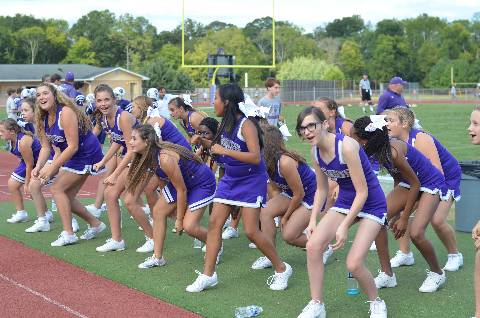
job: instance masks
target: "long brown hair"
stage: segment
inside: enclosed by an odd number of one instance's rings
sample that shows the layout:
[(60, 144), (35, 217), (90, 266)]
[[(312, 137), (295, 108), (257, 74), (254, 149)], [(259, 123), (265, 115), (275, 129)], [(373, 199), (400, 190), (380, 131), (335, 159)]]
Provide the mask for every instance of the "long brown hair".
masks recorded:
[(306, 160), (302, 156), (297, 153), (293, 151), (287, 150), (284, 141), (283, 136), (280, 130), (276, 127), (271, 125), (264, 128), (264, 135), (265, 139), (264, 150), (264, 155), (267, 171), (271, 180), (275, 173), (278, 161), (282, 155), (288, 156), (295, 160), (299, 163), (306, 163)]
[[(63, 93), (58, 90), (55, 86), (50, 83), (43, 82), (37, 87), (46, 87), (50, 90), (54, 97), (54, 103), (53, 107), (56, 114), (57, 106), (67, 107), (74, 111), (77, 117), (79, 130), (83, 133), (86, 133), (92, 130), (91, 122), (87, 115), (76, 106), (73, 101)], [(45, 136), (45, 118), (48, 112), (42, 109), (38, 104), (39, 100), (37, 99), (36, 103), (37, 109), (35, 115), (36, 128), (38, 132), (38, 136)]]
[(181, 159), (194, 161), (203, 164), (202, 159), (191, 151), (182, 146), (168, 142), (160, 141), (152, 125), (148, 124), (144, 124), (136, 127), (133, 130), (137, 132), (139, 137), (147, 143), (146, 151), (143, 154), (135, 153), (127, 175), (127, 190), (132, 193), (134, 192), (139, 185), (147, 181), (151, 176), (149, 171), (154, 171), (158, 165), (158, 157), (160, 150), (164, 149), (173, 151), (179, 155)]

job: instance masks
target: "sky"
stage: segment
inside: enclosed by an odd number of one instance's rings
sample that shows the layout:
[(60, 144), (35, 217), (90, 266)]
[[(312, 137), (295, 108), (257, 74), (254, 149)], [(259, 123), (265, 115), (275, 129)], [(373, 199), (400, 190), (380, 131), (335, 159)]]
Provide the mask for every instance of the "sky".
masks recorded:
[[(383, 19), (394, 18), (399, 19), (412, 18), (424, 13), (452, 21), (458, 19), (471, 19), (474, 13), (480, 11), (480, 0), (398, 0), (394, 1), (378, 0), (339, 0), (333, 1), (311, 0), (275, 0), (275, 20), (287, 20), (301, 27), (307, 32), (312, 32), (316, 27), (340, 18), (358, 14), (367, 22), (374, 24)], [(182, 17), (182, 0), (158, 0), (154, 1), (146, 0), (83, 0), (79, 1), (67, 0), (0, 0), (0, 15), (14, 15), (18, 13), (32, 15), (38, 18), (53, 18), (67, 20), (71, 26), (82, 16), (93, 10), (110, 10), (118, 16), (122, 14), (129, 13), (135, 16), (144, 16), (156, 27), (158, 32), (171, 30), (181, 23)], [(204, 24), (217, 20), (243, 27), (247, 23), (257, 18), (271, 15), (273, 9), (272, 0), (185, 0), (185, 18), (190, 18)]]

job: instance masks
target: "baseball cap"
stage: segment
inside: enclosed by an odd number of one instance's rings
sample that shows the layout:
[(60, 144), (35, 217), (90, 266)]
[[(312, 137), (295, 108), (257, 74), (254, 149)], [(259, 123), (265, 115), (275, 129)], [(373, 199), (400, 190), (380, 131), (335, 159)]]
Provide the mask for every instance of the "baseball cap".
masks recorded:
[(405, 81), (400, 77), (393, 77), (389, 82), (389, 84), (397, 84), (406, 85), (407, 83), (407, 81)]
[(73, 81), (74, 79), (74, 73), (69, 71), (69, 73), (68, 71), (65, 75), (65, 80), (68, 81)]

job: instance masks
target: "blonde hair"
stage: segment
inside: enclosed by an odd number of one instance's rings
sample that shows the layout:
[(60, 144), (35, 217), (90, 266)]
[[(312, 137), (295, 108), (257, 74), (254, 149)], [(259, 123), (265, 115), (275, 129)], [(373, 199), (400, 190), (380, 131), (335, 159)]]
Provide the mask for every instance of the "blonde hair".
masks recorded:
[[(53, 84), (44, 82), (37, 87), (46, 87), (50, 90), (54, 97), (54, 106), (53, 104), (55, 114), (58, 106), (67, 107), (69, 108), (76, 114), (78, 122), (78, 126), (81, 132), (85, 134), (92, 129), (91, 121), (84, 112), (79, 109), (78, 108), (71, 99), (57, 89)], [(36, 105), (35, 117), (36, 127), (38, 132), (38, 136), (45, 136), (45, 123), (44, 123), (46, 115), (48, 112), (39, 107), (39, 101), (37, 98)]]
[(406, 123), (410, 130), (413, 126), (415, 122), (415, 116), (413, 112), (409, 108), (403, 107), (396, 107), (392, 109), (387, 111), (386, 113), (392, 112), (396, 114), (398, 117), (401, 124)]
[(140, 118), (137, 118), (138, 120), (144, 124), (145, 124), (148, 119), (147, 115), (147, 111), (149, 107), (152, 107), (153, 103), (151, 99), (145, 96), (138, 96), (133, 99), (132, 104), (134, 104), (138, 107), (140, 108), (141, 112)]

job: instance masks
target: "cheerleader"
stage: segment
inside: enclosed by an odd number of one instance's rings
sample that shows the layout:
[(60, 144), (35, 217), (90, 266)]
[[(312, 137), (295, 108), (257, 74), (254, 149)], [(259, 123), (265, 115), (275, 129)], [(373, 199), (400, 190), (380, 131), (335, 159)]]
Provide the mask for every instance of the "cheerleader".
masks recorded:
[[(94, 165), (94, 169), (99, 169), (107, 164), (110, 160), (115, 160), (114, 156), (117, 155), (116, 167), (104, 181), (107, 186), (104, 193), (112, 237), (106, 240), (105, 244), (101, 245), (95, 249), (99, 252), (104, 252), (121, 250), (125, 250), (125, 243), (122, 238), (121, 233), (121, 216), (119, 202), (120, 196), (125, 189), (126, 168), (133, 155), (129, 150), (125, 140), (130, 140), (133, 127), (138, 123), (133, 115), (117, 106), (115, 96), (111, 87), (101, 83), (94, 91), (96, 104), (97, 109), (102, 113), (99, 125), (110, 136), (111, 142), (110, 148), (102, 159)], [(146, 234), (147, 241), (153, 237), (152, 228), (144, 212), (136, 209), (132, 209), (131, 214)]]
[(331, 99), (327, 97), (322, 97), (313, 103), (314, 106), (320, 108), (325, 115), (329, 126), (329, 131), (333, 133), (340, 133), (349, 137), (351, 129), (353, 125), (350, 119), (345, 118), (339, 110), (340, 108), (335, 100)]
[[(463, 255), (458, 250), (454, 231), (447, 221), (448, 215), (453, 202), (460, 200), (460, 192), (461, 170), (459, 163), (447, 149), (433, 136), (423, 131), (412, 128), (415, 121), (414, 114), (409, 108), (398, 107), (391, 110), (386, 111), (389, 131), (389, 136), (401, 139), (417, 149), (431, 161), (433, 165), (443, 173), (445, 178), (445, 187), (441, 191), (441, 200), (434, 214), (431, 222), (434, 230), (448, 251), (448, 259), (446, 264), (443, 269), (449, 271), (457, 271), (463, 264)], [(392, 267), (398, 267), (404, 265), (413, 265), (414, 261), (413, 254), (410, 250), (410, 242), (407, 231), (406, 235), (400, 239), (400, 248), (395, 257), (390, 260)]]
[[(10, 217), (6, 222), (13, 223), (20, 223), (28, 221), (28, 215), (24, 207), (23, 198), (21, 188), (23, 185), (25, 195), (29, 194), (29, 186), (31, 178), (31, 173), (37, 161), (41, 146), (37, 138), (34, 137), (32, 133), (20, 127), (14, 119), (9, 118), (0, 122), (0, 137), (7, 142), (11, 153), (20, 159), (19, 165), (12, 172), (7, 185), (17, 212)], [(50, 231), (49, 223), (44, 215), (40, 219), (41, 223), (37, 226), (39, 231)], [(38, 232), (36, 231), (30, 231), (30, 227), (26, 232)]]
[[(432, 243), (425, 237), (425, 231), (437, 208), (440, 200), (440, 191), (444, 185), (445, 181), (441, 172), (433, 166), (431, 162), (415, 148), (404, 142), (395, 138), (389, 139), (387, 124), (384, 116), (378, 116), (362, 117), (355, 121), (352, 135), (364, 146), (367, 155), (373, 156), (387, 169), (394, 179), (394, 189), (387, 195), (387, 215), (388, 223), (393, 232), (396, 240), (402, 237), (406, 231), (410, 216), (418, 200), (418, 206), (410, 226), (410, 235), (413, 242), (425, 259), (430, 268), (427, 272), (427, 276), (418, 291), (428, 293), (437, 291), (446, 281), (445, 271), (440, 268)], [(375, 279), (377, 288), (397, 286), (396, 277), (392, 270), (389, 259), (387, 229), (383, 226), (376, 240), (376, 245), (381, 267), (379, 274)]]
[[(306, 162), (306, 160), (296, 153), (286, 149), (283, 136), (279, 129), (274, 126), (269, 126), (264, 128), (265, 145), (264, 146), (264, 156), (268, 174), (270, 180), (281, 190), (269, 199), (266, 207), (261, 209), (260, 218), (262, 227), (261, 231), (270, 239), (271, 243), (275, 246), (276, 227), (274, 219), (281, 216), (281, 230), (282, 238), (288, 243), (294, 246), (305, 248), (307, 241), (307, 237), (303, 232), (309, 223), (311, 210), (313, 206), (314, 195), (317, 187), (315, 174)], [(269, 259), (263, 256), (255, 261), (252, 265), (252, 269), (261, 269), (269, 267), (272, 265)]]
[[(373, 277), (365, 265), (365, 261), (371, 244), (384, 224), (387, 207), (384, 194), (376, 176), (372, 170), (367, 156), (357, 142), (351, 138), (340, 134), (333, 134), (328, 131), (329, 126), (326, 118), (322, 111), (314, 107), (309, 107), (300, 113), (297, 120), (297, 131), (312, 147), (312, 158), (317, 179), (317, 188), (309, 224), (306, 230), (308, 241), (306, 245), (307, 251), (307, 263), (310, 285), (311, 300), (306, 306), (298, 317), (326, 317), (323, 295), (324, 266), (322, 254), (333, 239), (337, 241), (331, 246), (335, 250), (342, 248), (347, 241), (349, 228), (358, 220), (359, 226), (346, 260), (347, 269), (357, 279), (362, 290), (367, 294), (370, 304), (370, 317), (387, 317), (387, 310), (384, 301), (379, 298)], [(317, 225), (317, 218), (327, 197), (328, 187), (327, 177), (333, 179), (339, 184), (339, 193), (333, 207), (329, 209)]]
[(197, 111), (193, 108), (189, 100), (185, 100), (180, 97), (176, 97), (169, 101), (168, 105), (169, 111), (172, 117), (180, 121), (181, 125), (187, 134), (189, 138), (190, 143), (192, 143), (192, 139), (195, 135), (195, 133), (198, 129), (200, 123), (206, 116), (205, 114)]
[[(92, 134), (90, 121), (86, 115), (77, 109), (73, 102), (51, 84), (43, 83), (37, 88), (37, 100), (38, 110), (36, 114), (36, 126), (42, 147), (35, 167), (32, 172), (33, 177), (38, 179), (45, 185), (56, 175), (51, 191), (57, 206), (63, 225), (63, 230), (56, 241), (51, 243), (52, 246), (63, 246), (75, 243), (78, 239), (72, 228), (72, 212), (84, 219), (88, 224), (88, 228), (80, 238), (85, 240), (92, 239), (106, 228), (105, 224), (90, 214), (76, 198), (77, 194), (89, 175), (95, 175), (101, 171), (93, 171), (93, 164), (101, 160), (102, 154), (100, 145), (96, 137)], [(52, 146), (59, 147), (60, 155), (54, 157), (50, 165), (45, 165), (51, 153)]]
[(241, 109), (244, 109), (244, 93), (237, 84), (227, 84), (219, 87), (215, 96), (214, 108), (217, 116), (223, 117), (222, 122), (213, 141), (210, 145), (210, 152), (215, 155), (224, 156), (225, 173), (218, 185), (214, 200), (213, 209), (209, 219), (209, 223), (204, 271), (200, 273), (194, 282), (185, 289), (189, 292), (200, 292), (205, 289), (217, 285), (218, 281), (215, 269), (217, 256), (221, 250), (221, 237), (223, 225), (235, 206), (240, 206), (244, 223), (244, 229), (248, 238), (255, 243), (262, 253), (269, 258), (275, 270), (274, 274), (267, 282), (272, 290), (284, 290), (288, 284), (288, 280), (292, 273), (292, 268), (288, 264), (281, 261), (272, 243), (259, 229), (259, 218), (261, 207), (265, 206), (267, 193), (267, 175), (265, 165), (261, 153), (263, 145), (261, 130), (256, 122), (245, 117)]
[(156, 175), (163, 180), (168, 180), (168, 184), (162, 189), (162, 195), (153, 208), (154, 228), (154, 254), (138, 266), (143, 269), (165, 265), (166, 261), (163, 256), (163, 250), (166, 231), (167, 216), (175, 216), (175, 225), (176, 233), (181, 235), (183, 231), (203, 242), (207, 240), (207, 229), (201, 226), (200, 222), (206, 207), (212, 202), (216, 184), (214, 174), (202, 161), (199, 157), (185, 147), (167, 142), (160, 141), (152, 125), (140, 125), (134, 129), (130, 143), (134, 156), (127, 177), (127, 190), (131, 193), (136, 192), (138, 187), (147, 182), (150, 177), (148, 170), (156, 171)]

